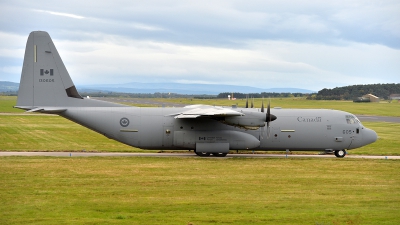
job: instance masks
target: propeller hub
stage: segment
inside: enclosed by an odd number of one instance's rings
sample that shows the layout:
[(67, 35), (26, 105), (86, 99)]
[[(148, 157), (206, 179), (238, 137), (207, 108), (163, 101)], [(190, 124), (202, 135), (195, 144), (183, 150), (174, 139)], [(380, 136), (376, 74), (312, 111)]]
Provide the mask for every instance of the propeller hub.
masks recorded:
[(269, 114), (269, 119), (267, 114), (267, 121), (270, 122), (276, 120), (277, 118), (275, 115), (271, 114)]

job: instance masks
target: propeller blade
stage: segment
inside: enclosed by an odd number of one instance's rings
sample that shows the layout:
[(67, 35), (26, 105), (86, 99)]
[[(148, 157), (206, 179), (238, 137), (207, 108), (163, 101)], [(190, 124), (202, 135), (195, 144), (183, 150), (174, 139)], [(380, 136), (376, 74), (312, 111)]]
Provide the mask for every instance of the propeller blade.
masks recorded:
[(248, 108), (248, 94), (246, 97), (246, 103), (245, 108)]
[(271, 114), (270, 111), (270, 98), (268, 103), (266, 116), (267, 130), (267, 139), (269, 138), (270, 134), (270, 127), (269, 123), (272, 121), (276, 120), (277, 118), (276, 116)]
[(254, 98), (252, 96), (251, 108), (254, 108)]
[(266, 121), (267, 123), (271, 122), (277, 119), (277, 118), (276, 116), (271, 114), (270, 111), (270, 101), (269, 99), (268, 108), (267, 106)]
[(267, 106), (266, 120), (267, 124), (268, 125), (269, 125), (270, 119), (270, 99)]
[(264, 98), (262, 101), (261, 112), (264, 112)]

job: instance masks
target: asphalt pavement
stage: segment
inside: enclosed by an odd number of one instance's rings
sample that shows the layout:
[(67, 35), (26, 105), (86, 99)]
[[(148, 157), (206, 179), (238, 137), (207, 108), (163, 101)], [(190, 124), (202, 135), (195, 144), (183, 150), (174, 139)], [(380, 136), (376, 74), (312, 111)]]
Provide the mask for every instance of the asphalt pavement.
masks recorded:
[[(103, 153), (81, 152), (0, 152), (0, 156), (39, 156), (62, 157), (199, 157), (192, 152), (180, 153)], [(309, 155), (301, 154), (297, 155), (291, 154), (285, 155), (287, 154), (229, 154), (225, 157), (200, 157), (203, 158), (216, 158), (220, 159), (227, 158), (337, 158), (332, 154), (321, 155), (313, 154), (307, 154)], [(353, 158), (376, 159), (400, 159), (400, 156), (382, 156), (360, 155), (350, 155), (345, 155), (345, 158)]]

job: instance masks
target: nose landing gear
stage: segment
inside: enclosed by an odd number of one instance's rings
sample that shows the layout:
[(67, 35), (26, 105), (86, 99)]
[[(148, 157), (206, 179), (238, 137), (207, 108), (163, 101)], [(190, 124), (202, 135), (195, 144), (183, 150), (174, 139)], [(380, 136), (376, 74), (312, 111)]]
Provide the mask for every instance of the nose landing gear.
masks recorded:
[(346, 150), (342, 149), (343, 150), (335, 150), (334, 153), (336, 157), (341, 158), (345, 157), (346, 153), (347, 154)]

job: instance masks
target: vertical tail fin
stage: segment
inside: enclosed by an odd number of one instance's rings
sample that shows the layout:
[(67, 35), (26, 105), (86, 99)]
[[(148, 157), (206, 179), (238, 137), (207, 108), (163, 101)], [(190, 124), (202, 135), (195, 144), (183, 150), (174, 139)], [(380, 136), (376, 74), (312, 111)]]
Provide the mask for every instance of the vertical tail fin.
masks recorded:
[(27, 41), (21, 77), (16, 108), (19, 108), (33, 111), (40, 110), (43, 112), (47, 111), (43, 108), (56, 107), (56, 108), (63, 107), (109, 107), (124, 106), (119, 104), (83, 98), (79, 94), (72, 81), (66, 68), (59, 55), (55, 46), (47, 32), (39, 31), (35, 31), (30, 33)]
[(40, 106), (73, 106), (76, 99), (83, 99), (78, 93), (48, 33), (40, 31), (30, 32), (26, 46), (19, 90), (18, 94), (17, 107), (27, 109), (31, 109)]

